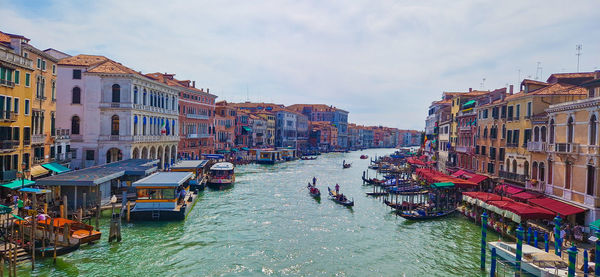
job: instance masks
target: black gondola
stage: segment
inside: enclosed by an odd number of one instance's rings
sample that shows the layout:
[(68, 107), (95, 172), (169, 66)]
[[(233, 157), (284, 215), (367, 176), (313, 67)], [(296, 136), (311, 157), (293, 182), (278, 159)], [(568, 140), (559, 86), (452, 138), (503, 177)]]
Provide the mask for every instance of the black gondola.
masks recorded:
[(330, 195), (332, 200), (337, 203), (342, 205), (350, 207), (354, 206), (354, 201), (352, 200), (351, 202), (348, 198), (344, 201), (339, 200), (336, 192), (331, 190), (332, 189), (328, 187), (329, 195)]
[[(54, 246), (48, 244), (45, 248), (41, 246), (37, 247), (35, 247), (35, 252), (36, 258), (42, 257), (53, 257), (54, 253)], [(79, 249), (80, 245), (79, 243), (76, 244), (67, 246), (63, 246), (61, 245), (56, 247), (56, 255), (58, 256), (67, 254)], [(27, 246), (26, 250), (29, 254), (31, 252), (31, 248)], [(35, 245), (39, 244), (41, 243), (35, 243), (37, 244)]]
[(320, 198), (321, 194), (319, 189), (309, 183), (310, 184), (306, 187), (309, 189), (309, 193), (312, 197), (316, 198)]
[(404, 211), (405, 212), (398, 212), (398, 215), (408, 220), (412, 220), (417, 221), (422, 220), (426, 220), (438, 218), (450, 215), (456, 211), (454, 210), (450, 210), (448, 211), (444, 211), (433, 213), (426, 214), (422, 214)]

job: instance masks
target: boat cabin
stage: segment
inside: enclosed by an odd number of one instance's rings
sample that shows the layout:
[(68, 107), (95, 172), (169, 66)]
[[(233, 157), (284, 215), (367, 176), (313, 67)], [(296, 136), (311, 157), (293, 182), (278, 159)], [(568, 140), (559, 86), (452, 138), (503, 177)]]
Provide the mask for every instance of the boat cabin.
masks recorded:
[(256, 152), (256, 157), (257, 163), (262, 164), (272, 164), (279, 163), (284, 161), (281, 151), (277, 150), (269, 150), (257, 149)]
[(278, 151), (280, 151), (282, 159), (285, 161), (295, 160), (297, 155), (296, 154), (296, 149), (285, 148), (278, 149)]
[(190, 181), (190, 190), (200, 189), (200, 190), (204, 189), (204, 185), (206, 182), (206, 177), (209, 171), (209, 164), (208, 160), (184, 160), (174, 164), (171, 168), (171, 172), (192, 172), (194, 175)]
[(187, 205), (196, 199), (195, 195), (189, 191), (189, 182), (192, 178), (194, 174), (191, 172), (159, 172), (135, 182), (131, 185), (137, 190), (137, 198), (136, 203), (131, 212), (131, 218), (139, 220), (145, 220), (149, 219), (158, 220), (171, 220), (184, 219), (187, 214), (191, 209), (191, 205)]
[(209, 184), (230, 184), (234, 183), (235, 179), (234, 166), (232, 163), (226, 162), (221, 162), (215, 164), (211, 166), (209, 174), (209, 181), (208, 179)]

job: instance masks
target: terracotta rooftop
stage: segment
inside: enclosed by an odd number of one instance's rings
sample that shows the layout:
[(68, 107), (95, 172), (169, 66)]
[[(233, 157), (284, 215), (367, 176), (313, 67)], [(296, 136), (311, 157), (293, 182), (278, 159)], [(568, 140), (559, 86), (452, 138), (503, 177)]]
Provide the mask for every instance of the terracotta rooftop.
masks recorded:
[(548, 83), (540, 81), (528, 79), (524, 79), (521, 83), (522, 84), (532, 84), (545, 86), (549, 85)]
[(105, 61), (109, 60), (109, 59), (103, 56), (93, 55), (87, 55), (81, 54), (79, 55), (67, 58), (61, 59), (58, 64), (61, 65), (85, 66), (91, 66), (99, 64)]
[(10, 43), (11, 38), (10, 37), (10, 36), (0, 31), (0, 42), (9, 43)]
[(103, 73), (124, 74), (132, 74), (141, 75), (141, 74), (119, 63), (109, 59), (105, 60), (105, 61), (95, 65), (86, 72), (93, 73)]
[(505, 100), (513, 100), (522, 97), (533, 95), (543, 95), (541, 96), (548, 95), (587, 95), (587, 90), (584, 88), (579, 86), (568, 84), (558, 83), (554, 83), (554, 84), (541, 88), (529, 93), (525, 93), (522, 91), (518, 93), (513, 95), (509, 95)]
[(592, 78), (596, 75), (595, 74), (594, 72), (581, 72), (577, 73), (557, 73), (550, 75), (548, 79), (547, 78), (547, 82), (550, 82), (552, 78), (560, 79), (567, 78)]
[(295, 104), (287, 107), (287, 108), (300, 112), (302, 112), (304, 108), (310, 108), (314, 111), (345, 111), (336, 107), (323, 104)]

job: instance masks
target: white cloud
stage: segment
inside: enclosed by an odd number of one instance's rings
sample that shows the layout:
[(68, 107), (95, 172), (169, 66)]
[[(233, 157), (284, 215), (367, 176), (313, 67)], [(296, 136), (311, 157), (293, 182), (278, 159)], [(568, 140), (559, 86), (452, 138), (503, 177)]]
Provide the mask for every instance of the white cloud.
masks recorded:
[(485, 87), (491, 89), (517, 82), (519, 68), (523, 78), (529, 75), (535, 78), (536, 62), (542, 62), (545, 78), (550, 72), (575, 71), (574, 45), (584, 43), (581, 70), (594, 70), (599, 59), (598, 26), (595, 12), (600, 6), (597, 1), (580, 1), (575, 5), (567, 1), (429, 1), (425, 2), (403, 1), (201, 1), (99, 1), (85, 4), (78, 1), (57, 1), (46, 7), (28, 7), (28, 2), (11, 2), (0, 0), (3, 31), (22, 34), (32, 39), (32, 43), (42, 48), (50, 47), (73, 53), (103, 54), (137, 70), (176, 73), (180, 78), (196, 80), (199, 86), (208, 87), (222, 99), (237, 101), (246, 100), (247, 92), (251, 100), (273, 101), (286, 104), (299, 103), (326, 103), (349, 110), (351, 121), (368, 124), (381, 124), (395, 127), (422, 129), (427, 107), (431, 101), (439, 99), (441, 91), (479, 88), (482, 78), (486, 78)]

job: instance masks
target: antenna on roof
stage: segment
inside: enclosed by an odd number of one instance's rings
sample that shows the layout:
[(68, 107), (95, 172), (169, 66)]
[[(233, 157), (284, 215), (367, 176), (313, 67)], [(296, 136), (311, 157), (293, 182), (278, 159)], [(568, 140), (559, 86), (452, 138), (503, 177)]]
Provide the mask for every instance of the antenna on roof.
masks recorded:
[(582, 55), (581, 50), (582, 52), (582, 44), (577, 44), (576, 47), (577, 64), (577, 72), (579, 72), (580, 60), (580, 56)]
[(536, 70), (536, 78), (534, 79), (539, 80), (542, 76), (542, 71), (541, 62), (538, 61), (537, 63)]
[(480, 84), (482, 91), (484, 89), (485, 85), (486, 78), (484, 78), (486, 77), (482, 78), (482, 82)]

